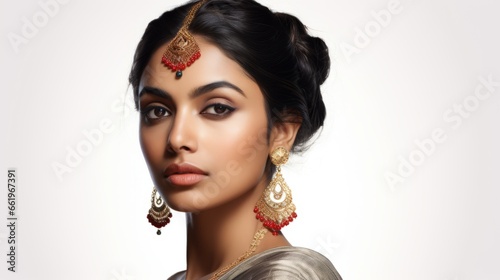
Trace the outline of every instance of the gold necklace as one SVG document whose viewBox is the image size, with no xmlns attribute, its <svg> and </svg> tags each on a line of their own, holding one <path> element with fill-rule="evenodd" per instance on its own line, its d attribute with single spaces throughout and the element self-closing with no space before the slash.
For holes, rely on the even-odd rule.
<svg viewBox="0 0 500 280">
<path fill-rule="evenodd" d="M 262 228 L 256 232 L 253 238 L 253 240 L 248 250 L 242 255 L 230 264 L 215 272 L 209 280 L 217 280 L 231 269 L 253 254 L 257 248 L 263 238 L 267 232 L 267 228 Z"/>
</svg>

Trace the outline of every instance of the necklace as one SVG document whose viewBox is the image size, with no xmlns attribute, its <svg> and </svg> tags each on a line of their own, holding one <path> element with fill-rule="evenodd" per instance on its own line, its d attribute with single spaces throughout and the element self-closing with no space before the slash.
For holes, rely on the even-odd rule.
<svg viewBox="0 0 500 280">
<path fill-rule="evenodd" d="M 248 250 L 238 258 L 230 264 L 222 268 L 214 273 L 210 279 L 211 280 L 217 280 L 231 269 L 253 254 L 257 248 L 260 243 L 260 242 L 267 232 L 268 231 L 266 228 L 262 228 L 256 232 L 254 236 L 251 244 Z"/>
</svg>

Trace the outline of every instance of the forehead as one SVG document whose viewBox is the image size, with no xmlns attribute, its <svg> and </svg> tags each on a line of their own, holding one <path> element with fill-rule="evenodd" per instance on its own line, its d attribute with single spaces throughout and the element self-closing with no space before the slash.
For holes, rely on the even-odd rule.
<svg viewBox="0 0 500 280">
<path fill-rule="evenodd" d="M 139 87 L 140 92 L 144 86 L 151 86 L 161 88 L 169 92 L 180 91 L 188 91 L 194 88 L 217 81 L 227 81 L 237 85 L 245 91 L 254 92 L 260 90 L 256 83 L 251 79 L 240 65 L 225 55 L 219 48 L 202 37 L 194 35 L 195 39 L 200 49 L 201 57 L 183 71 L 183 76 L 177 80 L 175 76 L 175 72 L 164 66 L 161 60 L 167 44 L 165 44 L 155 51 L 145 69 L 142 75 Z"/>
</svg>

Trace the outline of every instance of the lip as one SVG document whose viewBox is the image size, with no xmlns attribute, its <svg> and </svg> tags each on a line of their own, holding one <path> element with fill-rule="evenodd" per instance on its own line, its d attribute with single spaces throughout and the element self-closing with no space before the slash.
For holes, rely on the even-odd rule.
<svg viewBox="0 0 500 280">
<path fill-rule="evenodd" d="M 172 164 L 167 167 L 164 172 L 164 177 L 171 183 L 175 185 L 182 186 L 188 186 L 193 185 L 199 182 L 205 178 L 209 174 L 193 165 L 186 163 L 181 164 Z"/>
</svg>

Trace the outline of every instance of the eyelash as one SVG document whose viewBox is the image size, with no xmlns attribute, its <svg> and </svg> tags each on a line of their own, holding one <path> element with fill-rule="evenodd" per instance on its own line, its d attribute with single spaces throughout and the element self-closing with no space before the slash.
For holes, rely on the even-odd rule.
<svg viewBox="0 0 500 280">
<path fill-rule="evenodd" d="M 154 121 L 160 119 L 160 118 L 169 116 L 170 114 L 169 110 L 167 108 L 160 106 L 149 106 L 144 109 L 144 111 L 141 111 L 142 117 L 147 121 Z M 148 115 L 155 112 L 153 111 L 157 109 L 160 109 L 164 111 L 162 115 L 164 116 L 157 117 L 159 116 L 152 117 Z M 169 115 L 164 115 L 165 113 Z"/>
<path fill-rule="evenodd" d="M 209 115 L 216 118 L 222 118 L 232 113 L 232 112 L 236 109 L 232 107 L 225 104 L 219 103 L 213 103 L 215 104 L 208 105 L 200 114 Z M 219 113 L 215 112 L 216 108 L 217 106 L 219 110 L 220 109 L 224 109 L 224 113 Z M 214 113 L 209 113 L 205 112 L 210 108 L 212 108 L 214 109 Z"/>
<path fill-rule="evenodd" d="M 204 108 L 200 114 L 205 115 L 208 117 L 216 119 L 221 119 L 227 116 L 233 112 L 236 109 L 226 104 L 218 103 L 214 103 Z M 155 121 L 160 119 L 171 115 L 171 112 L 167 108 L 160 106 L 149 106 L 144 109 L 141 113 L 143 118 L 147 121 Z M 156 112 L 154 111 L 158 109 L 162 110 L 161 116 L 154 115 L 154 117 L 151 117 L 150 114 Z M 216 109 L 221 109 L 225 111 L 221 113 L 215 112 Z M 214 113 L 210 113 L 206 112 L 213 107 Z"/>
</svg>

